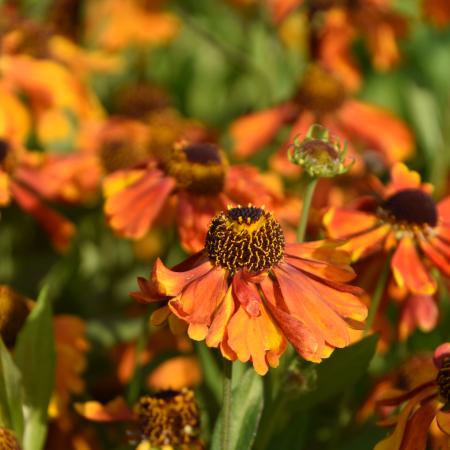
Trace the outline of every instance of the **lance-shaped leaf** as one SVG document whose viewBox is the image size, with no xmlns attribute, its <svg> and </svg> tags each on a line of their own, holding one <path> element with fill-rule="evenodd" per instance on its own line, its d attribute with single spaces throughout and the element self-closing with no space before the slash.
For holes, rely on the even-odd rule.
<svg viewBox="0 0 450 450">
<path fill-rule="evenodd" d="M 48 289 L 45 285 L 40 294 L 36 305 L 30 314 L 17 340 L 15 356 L 16 362 L 22 374 L 24 393 L 25 427 L 23 441 L 23 446 L 28 450 L 42 450 L 45 441 L 47 429 L 47 410 L 54 385 L 55 371 L 55 351 L 51 303 L 48 293 Z"/>
</svg>

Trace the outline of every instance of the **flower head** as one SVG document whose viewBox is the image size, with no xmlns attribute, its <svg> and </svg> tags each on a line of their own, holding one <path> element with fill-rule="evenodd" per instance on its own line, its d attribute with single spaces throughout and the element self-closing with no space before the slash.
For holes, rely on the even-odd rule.
<svg viewBox="0 0 450 450">
<path fill-rule="evenodd" d="M 434 367 L 425 379 L 420 379 L 420 384 L 413 383 L 412 388 L 405 392 L 396 390 L 378 401 L 378 407 L 392 407 L 403 406 L 398 415 L 386 422 L 396 425 L 395 431 L 389 436 L 377 444 L 374 450 L 397 450 L 411 448 L 426 448 L 428 431 L 435 422 L 443 433 L 450 436 L 450 414 L 448 410 L 450 403 L 450 343 L 445 343 L 436 348 L 434 355 Z M 419 376 L 426 372 L 417 370 Z M 411 378 L 415 377 L 415 373 L 410 373 Z"/>
<path fill-rule="evenodd" d="M 21 450 L 21 447 L 16 437 L 12 431 L 8 429 L 4 428 L 0 428 L 0 450 Z"/>
<path fill-rule="evenodd" d="M 305 138 L 301 142 L 298 136 L 295 140 L 289 151 L 289 160 L 293 163 L 303 167 L 310 177 L 333 177 L 347 172 L 353 163 L 346 163 L 347 145 L 342 150 L 340 143 L 331 137 L 328 130 L 319 125 L 312 125 Z"/>
<path fill-rule="evenodd" d="M 152 314 L 152 322 L 157 326 L 168 318 L 171 328 L 181 330 L 187 326 L 189 336 L 195 340 L 205 340 L 209 347 L 219 347 L 224 357 L 245 362 L 251 360 L 257 373 L 266 374 L 268 366 L 276 367 L 288 341 L 296 348 L 297 352 L 307 360 L 318 362 L 330 355 L 336 347 L 343 347 L 351 343 L 351 329 L 360 327 L 368 312 L 358 297 L 362 294 L 361 290 L 345 283 L 354 277 L 346 253 L 337 249 L 337 245 L 321 241 L 302 244 L 286 244 L 281 227 L 272 214 L 264 209 L 249 204 L 246 208 L 238 205 L 216 215 L 211 223 L 203 250 L 171 270 L 167 269 L 160 260 L 155 263 L 150 280 L 139 279 L 140 292 L 131 293 L 134 298 L 143 303 L 163 302 L 163 306 Z"/>
<path fill-rule="evenodd" d="M 330 208 L 323 220 L 330 238 L 349 240 L 343 247 L 351 252 L 353 261 L 380 251 L 393 252 L 391 267 L 394 278 L 398 286 L 414 294 L 432 295 L 437 289 L 436 279 L 431 275 L 431 266 L 435 267 L 446 276 L 450 276 L 450 247 L 447 242 L 450 231 L 450 197 L 436 204 L 431 196 L 431 185 L 421 184 L 419 174 L 409 170 L 402 164 L 396 164 L 391 171 L 391 182 L 386 186 L 376 185 L 379 197 L 365 197 L 355 202 L 355 207 L 343 208 Z"/>
<path fill-rule="evenodd" d="M 165 447 L 198 450 L 203 449 L 203 444 L 200 438 L 200 410 L 192 390 L 185 388 L 178 391 L 172 390 L 160 391 L 155 394 L 142 396 L 132 411 L 120 397 L 104 405 L 94 401 L 90 401 L 83 404 L 76 404 L 75 407 L 80 414 L 90 420 L 101 422 L 134 422 L 137 427 L 136 432 L 131 431 L 130 436 L 140 443 L 136 449 L 144 449 Z"/>
</svg>

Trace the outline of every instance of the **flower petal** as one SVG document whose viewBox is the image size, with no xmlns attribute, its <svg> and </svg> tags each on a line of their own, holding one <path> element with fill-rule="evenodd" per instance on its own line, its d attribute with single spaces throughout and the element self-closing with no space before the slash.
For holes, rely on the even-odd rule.
<svg viewBox="0 0 450 450">
<path fill-rule="evenodd" d="M 437 423 L 442 432 L 450 436 L 450 413 L 448 412 L 441 411 L 436 414 L 436 417 Z"/>
<path fill-rule="evenodd" d="M 328 236 L 334 239 L 345 239 L 366 231 L 366 232 L 371 229 L 377 224 L 378 220 L 375 215 L 359 211 L 339 208 L 330 208 L 324 216 L 323 223 L 327 230 Z"/>
<path fill-rule="evenodd" d="M 134 415 L 122 397 L 118 397 L 104 405 L 96 401 L 90 401 L 83 403 L 76 403 L 75 408 L 79 414 L 88 419 L 93 421 L 102 422 L 127 421 L 132 421 L 136 419 Z"/>
<path fill-rule="evenodd" d="M 235 310 L 235 305 L 232 294 L 232 289 L 233 288 L 229 287 L 225 296 L 219 307 L 215 313 L 206 339 L 206 344 L 210 347 L 216 347 L 224 340 L 226 333 L 226 328 L 229 321 L 231 317 Z"/>
<path fill-rule="evenodd" d="M 450 356 L 450 343 L 448 342 L 440 345 L 436 348 L 433 356 L 433 360 L 436 367 L 439 369 L 441 368 L 443 360 L 448 357 Z"/>
<path fill-rule="evenodd" d="M 435 281 L 426 269 L 417 252 L 416 247 L 411 237 L 405 235 L 401 240 L 391 262 L 391 266 L 395 280 L 400 287 L 406 286 L 411 292 L 419 294 L 430 295 L 436 291 L 437 286 Z"/>
</svg>

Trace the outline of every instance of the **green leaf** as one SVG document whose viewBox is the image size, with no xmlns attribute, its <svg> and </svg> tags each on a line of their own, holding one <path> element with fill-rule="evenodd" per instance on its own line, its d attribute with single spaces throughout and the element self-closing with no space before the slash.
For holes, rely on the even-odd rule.
<svg viewBox="0 0 450 450">
<path fill-rule="evenodd" d="M 330 398 L 335 395 L 344 392 L 346 388 L 355 384 L 366 372 L 375 352 L 378 338 L 378 335 L 372 335 L 346 348 L 336 350 L 331 357 L 315 367 L 317 378 L 315 387 L 299 396 L 294 396 L 297 404 L 297 410 L 309 408 Z"/>
<path fill-rule="evenodd" d="M 255 372 L 253 368 L 249 368 L 241 378 L 239 384 L 235 386 L 232 392 L 230 443 L 229 450 L 235 450 L 250 449 L 255 439 L 263 408 L 263 379 Z M 220 450 L 221 420 L 220 415 L 215 426 L 211 447 L 211 450 Z"/>
<path fill-rule="evenodd" d="M 23 431 L 23 418 L 22 403 L 23 403 L 21 375 L 10 353 L 0 337 L 0 414 L 1 426 L 7 428 L 12 429 L 20 441 Z"/>
<path fill-rule="evenodd" d="M 15 357 L 17 365 L 22 373 L 24 392 L 25 426 L 23 444 L 27 450 L 42 450 L 45 441 L 47 430 L 47 410 L 54 385 L 55 371 L 55 358 L 56 360 L 54 341 L 51 303 L 48 293 L 48 285 L 45 285 L 41 291 L 36 305 L 30 314 L 17 340 Z"/>
</svg>

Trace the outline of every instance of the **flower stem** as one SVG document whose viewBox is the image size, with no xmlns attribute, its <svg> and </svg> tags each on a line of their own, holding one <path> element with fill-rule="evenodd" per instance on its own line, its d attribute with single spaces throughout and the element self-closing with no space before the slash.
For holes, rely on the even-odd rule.
<svg viewBox="0 0 450 450">
<path fill-rule="evenodd" d="M 301 214 L 297 230 L 297 242 L 303 242 L 305 236 L 308 220 L 310 207 L 311 205 L 313 196 L 318 179 L 314 177 L 308 177 L 308 182 L 306 186 L 303 201 L 302 211 Z"/>
<path fill-rule="evenodd" d="M 232 362 L 224 358 L 223 371 L 223 393 L 222 416 L 221 443 L 221 450 L 229 450 L 230 446 L 230 436 L 231 414 L 232 386 Z"/>
<path fill-rule="evenodd" d="M 387 258 L 374 292 L 370 306 L 367 318 L 363 335 L 366 336 L 370 330 L 372 326 L 382 298 L 385 288 L 390 270 L 390 258 Z"/>
</svg>

